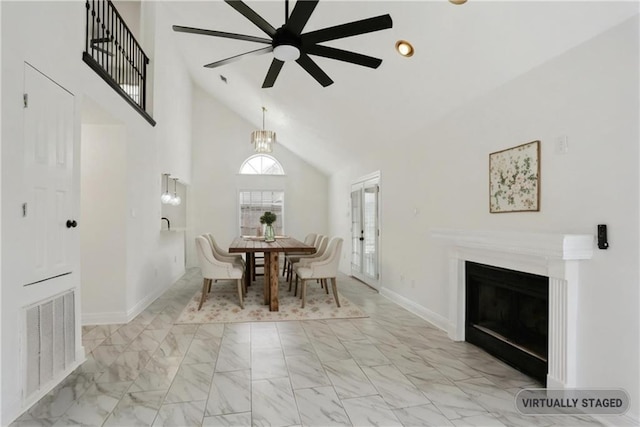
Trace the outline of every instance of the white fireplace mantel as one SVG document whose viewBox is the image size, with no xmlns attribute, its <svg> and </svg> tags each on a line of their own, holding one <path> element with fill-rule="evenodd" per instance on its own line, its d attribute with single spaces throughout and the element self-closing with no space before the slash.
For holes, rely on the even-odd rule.
<svg viewBox="0 0 640 427">
<path fill-rule="evenodd" d="M 526 232 L 461 230 L 447 229 L 432 229 L 430 234 L 448 248 L 449 266 L 449 322 L 448 335 L 454 340 L 462 342 L 465 338 L 465 262 L 470 261 L 549 277 L 549 342 L 547 388 L 570 388 L 576 386 L 577 351 L 576 346 L 578 310 L 579 270 L 580 262 L 590 259 L 593 255 L 594 245 L 594 235 L 557 234 Z"/>
</svg>

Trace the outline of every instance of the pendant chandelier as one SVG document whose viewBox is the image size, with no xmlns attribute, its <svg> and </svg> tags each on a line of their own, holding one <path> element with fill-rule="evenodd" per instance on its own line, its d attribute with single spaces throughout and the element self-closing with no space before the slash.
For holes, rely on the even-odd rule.
<svg viewBox="0 0 640 427">
<path fill-rule="evenodd" d="M 168 184 L 170 174 L 164 173 L 163 175 L 165 179 L 165 190 L 161 196 L 161 201 L 163 204 L 167 204 L 171 205 L 176 206 L 181 204 L 181 198 L 177 194 L 177 184 L 178 178 L 171 178 L 174 182 L 174 191 L 173 196 L 169 191 L 169 182 Z"/>
<path fill-rule="evenodd" d="M 260 153 L 270 153 L 274 150 L 272 144 L 276 142 L 276 133 L 273 131 L 265 130 L 265 116 L 266 108 L 262 106 L 262 130 L 253 131 L 251 134 L 251 142 L 254 146 L 255 152 Z"/>
<path fill-rule="evenodd" d="M 168 182 L 170 174 L 164 173 L 163 175 L 165 179 L 165 191 L 161 196 L 161 202 L 164 204 L 169 204 L 172 200 L 173 196 L 169 193 L 168 184 Z"/>
</svg>

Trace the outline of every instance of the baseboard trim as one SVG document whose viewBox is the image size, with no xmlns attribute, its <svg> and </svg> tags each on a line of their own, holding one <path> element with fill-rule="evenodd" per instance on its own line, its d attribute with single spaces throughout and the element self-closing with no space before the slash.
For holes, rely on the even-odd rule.
<svg viewBox="0 0 640 427">
<path fill-rule="evenodd" d="M 82 313 L 82 325 L 97 325 L 120 324 L 124 324 L 128 323 L 135 318 L 185 274 L 185 270 L 182 270 L 180 274 L 170 280 L 166 286 L 157 289 L 152 293 L 148 295 L 137 303 L 130 309 L 125 312 L 86 313 Z"/>
<path fill-rule="evenodd" d="M 128 323 L 141 313 L 143 311 L 154 301 L 159 297 L 181 277 L 186 273 L 183 271 L 177 278 L 172 278 L 167 286 L 159 288 L 153 293 L 148 295 L 137 303 L 134 307 L 127 311 L 126 318 L 127 319 L 125 323 Z"/>
<path fill-rule="evenodd" d="M 441 315 L 434 312 L 389 289 L 383 286 L 380 290 L 380 295 L 390 300 L 435 326 L 443 331 L 448 332 L 449 326 L 449 320 Z"/>
<path fill-rule="evenodd" d="M 99 325 L 122 324 L 127 323 L 128 321 L 127 313 L 123 312 L 105 312 L 101 313 L 83 313 L 81 316 L 81 322 L 82 326 L 91 325 Z"/>
</svg>

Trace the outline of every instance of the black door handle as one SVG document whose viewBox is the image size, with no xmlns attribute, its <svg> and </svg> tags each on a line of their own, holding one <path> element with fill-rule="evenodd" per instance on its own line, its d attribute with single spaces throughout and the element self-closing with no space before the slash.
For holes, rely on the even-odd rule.
<svg viewBox="0 0 640 427">
<path fill-rule="evenodd" d="M 77 222 L 74 220 L 67 220 L 66 223 L 66 227 L 69 228 L 75 228 L 77 226 Z"/>
</svg>

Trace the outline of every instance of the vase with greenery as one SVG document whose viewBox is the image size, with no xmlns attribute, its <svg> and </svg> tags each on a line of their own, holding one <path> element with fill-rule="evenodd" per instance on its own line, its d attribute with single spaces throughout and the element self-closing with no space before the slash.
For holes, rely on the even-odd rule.
<svg viewBox="0 0 640 427">
<path fill-rule="evenodd" d="M 272 224 L 276 221 L 277 218 L 275 214 L 267 210 L 260 218 L 260 223 L 265 225 L 264 238 L 265 242 L 271 242 L 275 241 L 275 232 Z"/>
</svg>

